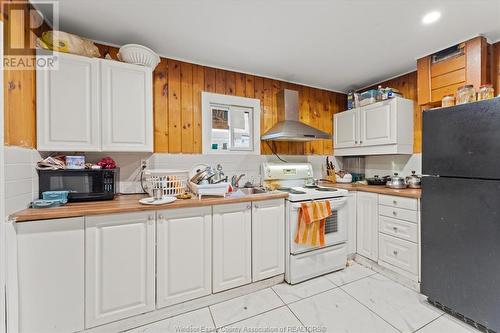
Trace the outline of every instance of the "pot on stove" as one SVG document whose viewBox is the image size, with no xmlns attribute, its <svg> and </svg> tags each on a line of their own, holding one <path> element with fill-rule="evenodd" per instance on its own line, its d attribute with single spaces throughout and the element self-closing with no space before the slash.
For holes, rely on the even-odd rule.
<svg viewBox="0 0 500 333">
<path fill-rule="evenodd" d="M 389 187 L 395 189 L 402 189 L 407 187 L 407 184 L 405 178 L 398 175 L 398 173 L 394 173 L 394 174 L 386 184 Z"/>
</svg>

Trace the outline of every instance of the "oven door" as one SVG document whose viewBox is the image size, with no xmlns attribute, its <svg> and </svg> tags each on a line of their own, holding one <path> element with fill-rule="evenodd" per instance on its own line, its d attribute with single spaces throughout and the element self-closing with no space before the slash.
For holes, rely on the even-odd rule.
<svg viewBox="0 0 500 333">
<path fill-rule="evenodd" d="M 347 202 L 347 197 L 338 197 L 340 198 L 327 199 L 330 203 L 332 210 L 332 215 L 326 219 L 325 230 L 325 247 L 336 245 L 347 241 L 347 221 L 348 217 Z M 298 215 L 301 204 L 300 202 L 296 203 L 290 203 L 287 218 L 290 241 L 290 250 L 292 254 L 296 254 L 305 252 L 320 248 L 319 246 L 312 246 L 296 244 L 294 241 L 298 226 Z"/>
</svg>

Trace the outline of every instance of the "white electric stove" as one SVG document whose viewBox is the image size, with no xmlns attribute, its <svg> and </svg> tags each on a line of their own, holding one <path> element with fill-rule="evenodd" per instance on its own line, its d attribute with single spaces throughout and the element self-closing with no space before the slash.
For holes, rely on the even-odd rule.
<svg viewBox="0 0 500 333">
<path fill-rule="evenodd" d="M 289 193 L 286 204 L 286 246 L 285 279 L 289 283 L 294 284 L 324 274 L 345 268 L 347 257 L 347 224 L 349 220 L 347 205 L 347 190 L 328 187 L 314 186 L 312 165 L 308 163 L 262 163 L 262 172 L 264 185 Z M 315 247 L 296 244 L 294 240 L 298 224 L 298 214 L 302 203 L 308 201 L 329 201 L 332 209 L 332 215 L 326 219 L 325 230 L 325 247 Z"/>
</svg>

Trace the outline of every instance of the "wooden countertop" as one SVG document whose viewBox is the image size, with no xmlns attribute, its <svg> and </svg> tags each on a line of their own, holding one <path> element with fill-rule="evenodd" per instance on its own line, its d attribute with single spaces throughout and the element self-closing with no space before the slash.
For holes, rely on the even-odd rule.
<svg viewBox="0 0 500 333">
<path fill-rule="evenodd" d="M 181 200 L 179 199 L 172 203 L 160 205 L 144 205 L 137 202 L 146 196 L 142 195 L 119 195 L 113 200 L 76 203 L 69 203 L 64 206 L 52 208 L 43 208 L 39 209 L 29 208 L 16 213 L 9 217 L 16 222 L 22 222 L 38 220 L 54 219 L 94 215 L 120 213 L 153 210 L 157 210 L 205 206 L 266 200 L 286 198 L 289 194 L 281 192 L 271 192 L 269 193 L 248 195 L 239 197 L 205 197 L 200 200 L 196 198 Z"/>
<path fill-rule="evenodd" d="M 405 197 L 414 198 L 421 198 L 421 189 L 412 189 L 408 188 L 404 189 L 392 189 L 385 186 L 368 185 L 364 185 L 352 183 L 347 184 L 337 183 L 320 182 L 320 186 L 333 187 L 341 189 L 345 189 L 351 191 L 359 191 L 390 195 Z"/>
</svg>

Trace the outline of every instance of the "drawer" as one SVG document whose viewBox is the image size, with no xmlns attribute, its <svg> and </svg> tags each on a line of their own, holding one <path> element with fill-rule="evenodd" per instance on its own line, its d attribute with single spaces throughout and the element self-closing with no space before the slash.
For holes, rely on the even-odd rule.
<svg viewBox="0 0 500 333">
<path fill-rule="evenodd" d="M 418 219 L 418 212 L 413 210 L 404 209 L 386 206 L 379 206 L 379 215 L 395 218 L 416 223 Z"/>
<path fill-rule="evenodd" d="M 379 216 L 379 231 L 386 234 L 405 240 L 414 242 L 416 243 L 418 239 L 418 229 L 416 223 L 406 221 L 384 216 Z"/>
<path fill-rule="evenodd" d="M 413 274 L 418 275 L 418 246 L 414 243 L 383 234 L 379 234 L 379 259 L 390 264 Z"/>
<path fill-rule="evenodd" d="M 379 204 L 393 207 L 406 209 L 413 210 L 417 210 L 418 206 L 418 204 L 417 200 L 418 199 L 395 196 L 385 195 L 379 195 Z"/>
</svg>

